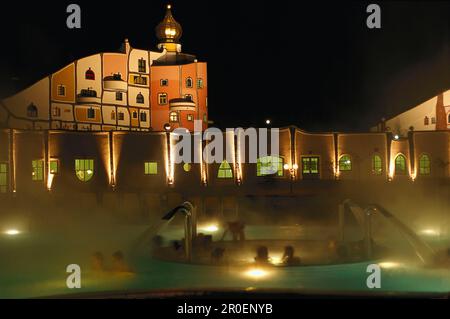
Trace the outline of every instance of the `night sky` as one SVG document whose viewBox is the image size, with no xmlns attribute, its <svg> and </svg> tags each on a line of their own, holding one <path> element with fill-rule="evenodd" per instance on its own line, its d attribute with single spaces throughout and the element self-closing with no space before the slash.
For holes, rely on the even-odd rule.
<svg viewBox="0 0 450 319">
<path fill-rule="evenodd" d="M 271 2 L 255 1 L 179 1 L 171 1 L 174 16 L 183 28 L 182 44 L 183 52 L 196 54 L 200 61 L 208 61 L 209 115 L 217 127 L 263 126 L 266 118 L 272 119 L 273 127 L 293 124 L 310 131 L 355 131 L 366 130 L 384 116 L 394 115 L 429 98 L 450 87 L 450 54 L 449 50 L 450 2 L 433 3 L 429 2 L 379 2 L 382 12 L 382 26 L 380 30 L 368 29 L 365 23 L 367 16 L 366 7 L 370 2 L 275 1 Z M 100 52 L 117 50 L 127 36 L 133 47 L 155 50 L 157 42 L 153 29 L 164 16 L 166 1 L 71 1 L 79 4 L 82 10 L 82 29 L 69 30 L 66 26 L 66 7 L 70 1 L 2 2 L 0 25 L 2 44 L 0 63 L 0 95 L 4 97 L 26 87 L 76 59 Z"/>
</svg>

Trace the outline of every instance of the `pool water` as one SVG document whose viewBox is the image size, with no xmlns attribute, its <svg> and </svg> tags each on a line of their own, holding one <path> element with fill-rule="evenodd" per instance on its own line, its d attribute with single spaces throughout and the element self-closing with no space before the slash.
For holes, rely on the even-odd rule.
<svg viewBox="0 0 450 319">
<path fill-rule="evenodd" d="M 131 243 L 145 231 L 146 226 L 120 226 L 104 225 L 77 227 L 42 233 L 22 233 L 15 236 L 0 234 L 0 298 L 23 298 L 112 291 L 125 292 L 182 289 L 186 290 L 195 289 L 205 290 L 212 289 L 253 289 L 262 288 L 306 292 L 356 293 L 387 292 L 440 293 L 450 291 L 450 268 L 432 269 L 423 267 L 417 264 L 389 260 L 382 272 L 380 289 L 369 289 L 366 284 L 368 262 L 337 265 L 289 267 L 268 267 L 261 276 L 249 276 L 249 266 L 221 266 L 195 265 L 163 261 L 151 257 L 150 251 L 130 256 L 129 249 Z M 114 273 L 110 272 L 96 273 L 91 270 L 91 256 L 93 252 L 100 251 L 104 254 L 106 264 L 110 264 L 112 254 L 117 250 L 122 250 L 135 273 Z M 280 227 L 255 226 L 248 227 L 247 238 L 252 239 L 266 238 L 269 233 L 271 239 L 283 239 L 304 238 L 311 230 L 307 232 L 299 226 Z M 78 264 L 81 268 L 81 289 L 66 288 L 66 266 L 70 264 Z M 164 236 L 169 239 L 181 237 L 182 232 L 179 226 L 165 229 Z M 318 236 L 328 236 L 333 230 L 315 231 Z M 214 234 L 216 240 L 219 234 Z M 447 238 L 444 243 L 449 243 Z"/>
</svg>

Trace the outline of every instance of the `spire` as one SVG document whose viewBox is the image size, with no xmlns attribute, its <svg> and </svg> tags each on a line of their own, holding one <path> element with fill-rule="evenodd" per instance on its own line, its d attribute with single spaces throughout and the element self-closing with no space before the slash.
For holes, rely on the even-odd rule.
<svg viewBox="0 0 450 319">
<path fill-rule="evenodd" d="M 159 23 L 155 29 L 156 36 L 159 42 L 157 47 L 160 49 L 165 49 L 170 52 L 181 52 L 181 44 L 179 44 L 179 40 L 182 34 L 182 30 L 181 26 L 174 18 L 171 11 L 171 6 L 169 3 L 166 8 L 166 13 L 164 19 Z"/>
</svg>

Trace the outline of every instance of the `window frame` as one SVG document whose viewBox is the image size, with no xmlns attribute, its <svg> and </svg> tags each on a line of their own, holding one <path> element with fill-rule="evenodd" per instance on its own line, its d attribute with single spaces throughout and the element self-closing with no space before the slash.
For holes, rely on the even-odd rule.
<svg viewBox="0 0 450 319">
<path fill-rule="evenodd" d="M 431 175 L 431 160 L 430 156 L 426 153 L 422 153 L 421 155 L 420 153 L 418 164 L 419 162 L 419 175 L 423 176 L 427 176 Z M 423 164 L 428 164 L 424 166 Z"/>
<path fill-rule="evenodd" d="M 174 111 L 170 111 L 172 112 L 169 112 L 169 122 L 172 123 L 179 123 L 179 116 L 178 112 Z M 171 116 L 176 115 L 176 120 L 172 120 L 173 117 Z"/>
<path fill-rule="evenodd" d="M 61 84 L 60 84 L 58 85 L 57 86 L 57 96 L 62 97 L 66 97 L 66 86 Z M 60 93 L 63 92 L 63 94 Z"/>
<path fill-rule="evenodd" d="M 158 101 L 158 105 L 167 105 L 168 103 L 168 94 L 164 92 L 161 92 L 157 94 Z M 160 101 L 164 100 L 164 103 L 163 103 Z"/>
<path fill-rule="evenodd" d="M 382 175 L 383 171 L 383 161 L 381 155 L 377 154 L 374 154 L 372 157 L 372 174 L 375 175 Z M 377 167 L 378 165 L 379 163 L 379 167 Z"/>
<path fill-rule="evenodd" d="M 145 161 L 144 164 L 144 174 L 145 176 L 158 175 L 158 162 L 156 161 Z"/>
<path fill-rule="evenodd" d="M 256 169 L 256 176 L 259 177 L 278 177 L 280 178 L 284 176 L 284 158 L 281 156 L 269 155 L 257 158 Z M 276 158 L 278 163 L 274 164 L 271 162 L 272 167 L 275 167 L 272 165 L 277 165 L 277 171 L 274 173 L 269 174 L 265 174 L 261 172 L 261 167 L 263 164 L 266 165 L 269 163 L 262 163 L 261 159 L 265 160 L 269 158 L 272 159 Z"/>
<path fill-rule="evenodd" d="M 219 166 L 217 173 L 217 178 L 220 180 L 234 179 L 234 174 L 232 166 L 229 164 L 227 160 L 223 160 Z"/>
<path fill-rule="evenodd" d="M 397 154 L 394 160 L 394 175 L 399 176 L 403 176 L 407 174 L 407 161 L 406 156 L 401 153 Z M 400 164 L 404 164 L 404 167 L 401 169 L 400 170 L 398 169 L 399 165 Z M 401 163 L 397 160 L 402 158 L 402 162 Z"/>
<path fill-rule="evenodd" d="M 145 99 L 143 94 L 140 91 L 136 96 L 136 104 L 143 104 L 145 103 Z"/>
<path fill-rule="evenodd" d="M 0 162 L 0 194 L 3 194 L 8 192 L 9 188 L 9 167 L 8 162 Z"/>
<path fill-rule="evenodd" d="M 75 161 L 75 174 L 78 180 L 84 183 L 91 181 L 95 174 L 95 160 L 90 158 L 76 158 Z M 83 176 L 79 176 L 79 172 L 83 172 Z M 80 165 L 82 163 L 83 163 L 83 167 L 81 170 Z M 87 168 L 86 167 L 86 163 L 88 163 L 89 164 Z M 89 170 L 91 170 L 91 173 L 88 173 Z M 84 175 L 86 174 L 90 174 L 88 176 Z"/>
<path fill-rule="evenodd" d="M 339 172 L 343 172 L 352 171 L 352 157 L 348 154 L 342 154 L 339 158 L 338 162 Z M 345 157 L 345 161 L 344 163 L 344 159 Z M 347 162 L 348 160 L 348 164 Z"/>
<path fill-rule="evenodd" d="M 169 86 L 169 80 L 167 79 L 160 79 L 160 85 L 161 87 L 165 87 Z M 165 81 L 165 85 L 164 83 Z"/>
<path fill-rule="evenodd" d="M 185 87 L 188 88 L 193 88 L 193 81 L 192 76 L 191 78 L 190 76 L 186 78 L 185 83 Z"/>
<path fill-rule="evenodd" d="M 42 159 L 36 159 L 32 160 L 32 181 L 36 182 L 40 182 L 44 181 L 44 160 Z"/>
</svg>

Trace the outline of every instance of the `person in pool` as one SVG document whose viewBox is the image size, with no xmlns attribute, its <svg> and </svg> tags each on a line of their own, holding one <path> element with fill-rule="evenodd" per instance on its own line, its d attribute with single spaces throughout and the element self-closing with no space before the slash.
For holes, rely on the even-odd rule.
<svg viewBox="0 0 450 319">
<path fill-rule="evenodd" d="M 284 252 L 282 260 L 282 263 L 289 266 L 295 265 L 299 265 L 301 263 L 301 259 L 299 257 L 295 256 L 294 249 L 292 246 L 286 246 Z"/>
<path fill-rule="evenodd" d="M 116 251 L 112 256 L 113 260 L 112 265 L 112 271 L 116 272 L 120 272 L 124 273 L 125 272 L 129 273 L 132 272 L 131 269 L 125 261 L 125 259 L 123 253 L 119 250 L 120 251 Z"/>
<path fill-rule="evenodd" d="M 261 246 L 257 248 L 257 254 L 255 258 L 255 262 L 259 264 L 266 264 L 270 263 L 269 253 L 268 252 L 268 248 L 265 246 Z"/>
<path fill-rule="evenodd" d="M 103 254 L 101 252 L 97 251 L 92 256 L 92 268 L 94 271 L 98 271 L 101 272 L 105 271 L 104 258 Z"/>
<path fill-rule="evenodd" d="M 222 236 L 221 241 L 225 238 L 228 233 L 231 233 L 234 242 L 235 241 L 239 240 L 241 241 L 245 241 L 245 223 L 241 221 L 235 221 L 231 222 L 227 222 L 226 224 L 226 228 Z"/>
</svg>

